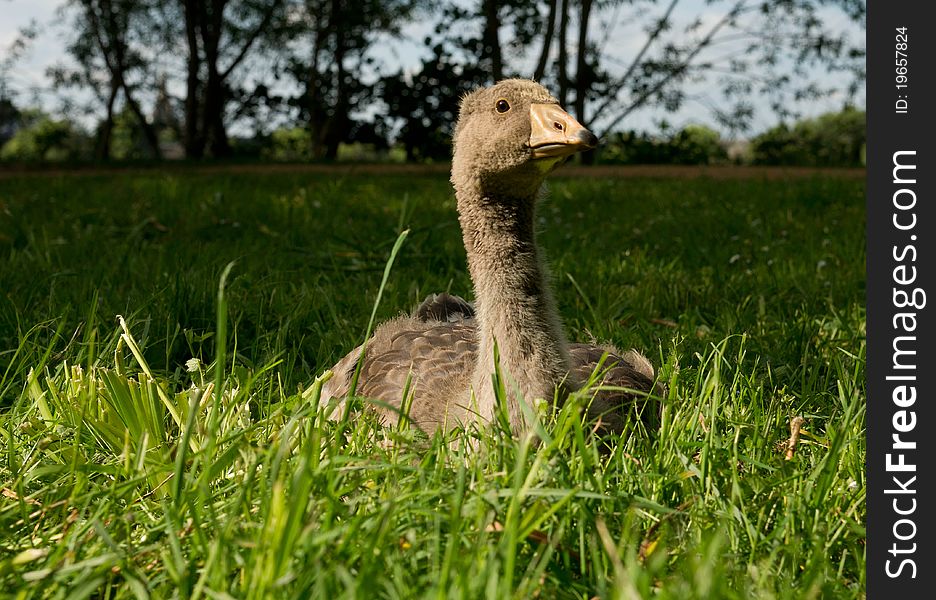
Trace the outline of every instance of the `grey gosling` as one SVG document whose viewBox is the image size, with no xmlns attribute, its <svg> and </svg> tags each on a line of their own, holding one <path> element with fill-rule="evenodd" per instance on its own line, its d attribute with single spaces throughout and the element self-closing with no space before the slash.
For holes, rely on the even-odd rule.
<svg viewBox="0 0 936 600">
<path fill-rule="evenodd" d="M 380 401 L 371 405 L 385 423 L 396 424 L 407 406 L 409 420 L 427 433 L 494 419 L 497 399 L 492 380 L 496 344 L 507 397 L 507 412 L 512 429 L 518 433 L 528 428 L 520 402 L 551 401 L 558 390 L 560 398 L 585 384 L 601 362 L 599 385 L 618 388 L 597 390 L 587 412 L 603 435 L 623 430 L 630 410 L 642 407 L 653 388 L 654 371 L 647 359 L 634 350 L 622 352 L 610 346 L 567 343 L 549 284 L 543 256 L 536 243 L 535 210 L 544 178 L 577 151 L 596 147 L 598 139 L 562 109 L 546 89 L 531 80 L 511 79 L 464 96 L 455 130 L 451 176 L 475 299 L 474 304 L 447 294 L 429 296 L 414 314 L 397 318 L 380 325 L 366 345 L 355 394 Z M 359 346 L 332 367 L 333 377 L 323 386 L 322 401 L 338 400 L 329 418 L 341 418 L 363 348 Z"/>
</svg>

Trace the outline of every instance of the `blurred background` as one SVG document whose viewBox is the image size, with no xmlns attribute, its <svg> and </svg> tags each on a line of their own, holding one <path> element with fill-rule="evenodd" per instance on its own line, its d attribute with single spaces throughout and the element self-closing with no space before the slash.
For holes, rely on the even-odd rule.
<svg viewBox="0 0 936 600">
<path fill-rule="evenodd" d="M 580 158 L 584 164 L 794 165 L 820 167 L 862 167 L 865 160 L 865 2 L 853 0 L 360 0 L 0 0 L 0 163 L 128 163 L 217 161 L 429 163 L 447 161 L 459 97 L 466 91 L 508 76 L 532 77 L 547 86 L 573 115 L 602 138 L 601 148 Z"/>
</svg>

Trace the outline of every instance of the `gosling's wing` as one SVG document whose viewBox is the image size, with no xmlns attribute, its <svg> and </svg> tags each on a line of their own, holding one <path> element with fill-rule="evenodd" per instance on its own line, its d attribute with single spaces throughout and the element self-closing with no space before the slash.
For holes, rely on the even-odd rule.
<svg viewBox="0 0 936 600">
<path fill-rule="evenodd" d="M 661 389 L 654 389 L 654 371 L 648 360 L 635 350 L 622 352 L 613 347 L 590 344 L 570 344 L 569 351 L 572 365 L 570 377 L 575 385 L 584 385 L 600 365 L 598 380 L 593 388 L 602 387 L 593 391 L 593 399 L 588 411 L 589 418 L 598 422 L 603 433 L 610 434 L 622 432 L 630 416 L 635 414 L 644 420 L 657 413 L 648 400 L 649 395 L 661 395 Z"/>
<path fill-rule="evenodd" d="M 414 312 L 413 317 L 420 321 L 429 322 L 433 321 L 450 322 L 474 318 L 475 313 L 473 304 L 460 297 L 443 292 L 439 294 L 432 294 L 425 299 Z"/>
<path fill-rule="evenodd" d="M 457 405 L 463 398 L 477 354 L 476 332 L 473 319 L 463 319 L 455 322 L 421 321 L 415 318 L 400 318 L 381 325 L 367 344 L 355 395 L 377 400 L 372 406 L 388 423 L 397 423 L 405 392 L 408 399 L 410 419 L 421 428 L 430 432 L 450 418 L 464 419 L 464 410 Z M 338 406 L 343 406 L 343 400 L 350 392 L 354 372 L 361 357 L 361 348 L 358 347 L 334 366 L 334 378 L 323 389 L 323 396 L 341 399 Z M 332 412 L 331 418 L 340 417 L 342 410 Z"/>
<path fill-rule="evenodd" d="M 649 392 L 653 385 L 654 369 L 647 359 L 634 350 L 622 352 L 611 346 L 591 344 L 574 343 L 569 345 L 570 360 L 572 364 L 572 375 L 576 381 L 584 382 L 588 380 L 594 370 L 600 363 L 603 376 L 598 380 L 603 384 Z"/>
<path fill-rule="evenodd" d="M 321 402 L 327 403 L 335 399 L 336 405 L 325 415 L 332 420 L 340 418 L 344 410 L 346 396 L 350 393 L 353 374 L 361 355 L 362 346 L 358 346 L 346 355 L 330 368 L 333 376 L 323 385 L 321 395 Z"/>
<path fill-rule="evenodd" d="M 454 351 L 460 359 L 467 351 L 464 344 L 469 344 L 476 353 L 476 345 L 474 333 L 474 305 L 460 297 L 443 292 L 427 296 L 412 314 L 410 319 L 398 319 L 381 325 L 373 337 L 359 381 L 366 376 L 368 388 L 376 392 L 385 391 L 375 386 L 388 386 L 390 391 L 398 389 L 398 382 L 395 377 L 397 365 L 408 364 L 410 360 L 431 360 L 424 366 L 430 366 L 433 355 L 443 359 L 446 346 L 458 347 Z M 357 367 L 363 346 L 358 346 L 332 367 L 333 376 L 323 387 L 323 398 L 344 398 L 350 393 L 353 380 L 353 374 Z M 468 320 L 469 329 L 453 329 L 449 332 L 435 326 L 440 323 L 454 323 Z M 415 354 L 408 357 L 403 349 L 409 348 Z M 429 347 L 436 348 L 438 353 L 434 355 L 428 351 Z M 360 387 L 355 392 L 363 393 Z"/>
<path fill-rule="evenodd" d="M 426 323 L 405 320 L 412 323 L 412 327 L 399 328 L 382 338 L 375 348 L 367 349 L 358 395 L 379 400 L 398 408 L 404 405 L 404 390 L 407 394 L 410 419 L 423 429 L 430 432 L 449 419 L 464 420 L 464 409 L 458 404 L 464 402 L 471 373 L 476 361 L 477 351 L 476 332 L 473 319 L 451 323 L 433 322 Z M 389 422 L 397 422 L 399 414 L 396 410 L 378 409 Z"/>
</svg>

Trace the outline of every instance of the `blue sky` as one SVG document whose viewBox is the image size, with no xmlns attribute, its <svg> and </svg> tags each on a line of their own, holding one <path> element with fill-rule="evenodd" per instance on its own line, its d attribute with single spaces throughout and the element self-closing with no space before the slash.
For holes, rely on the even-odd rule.
<svg viewBox="0 0 936 600">
<path fill-rule="evenodd" d="M 42 26 L 42 32 L 29 50 L 8 75 L 9 83 L 20 103 L 29 103 L 36 97 L 46 109 L 54 111 L 59 102 L 47 89 L 49 84 L 44 72 L 49 66 L 67 59 L 63 48 L 67 22 L 57 16 L 57 9 L 63 4 L 62 0 L 0 0 L 0 54 L 15 39 L 20 28 L 35 20 Z M 718 96 L 707 93 L 712 82 L 702 82 L 687 89 L 689 94 L 699 99 L 689 101 L 677 113 L 667 113 L 660 108 L 650 107 L 635 112 L 622 124 L 622 128 L 655 131 L 662 117 L 678 128 L 689 123 L 712 124 L 712 118 L 704 102 L 718 102 Z M 642 47 L 644 37 L 639 25 L 625 22 L 629 13 L 625 10 L 616 13 L 612 10 L 599 14 L 594 24 L 601 18 L 613 23 L 608 39 L 607 53 L 610 57 L 609 65 L 624 64 Z M 393 70 L 399 67 L 414 68 L 424 54 L 422 39 L 431 27 L 431 23 L 418 22 L 404 29 L 403 38 L 385 42 L 375 53 Z M 685 0 L 679 4 L 673 16 L 677 23 L 684 23 L 698 16 L 704 22 L 714 22 L 724 11 L 723 4 L 710 5 L 703 0 Z M 835 10 L 822 9 L 829 28 L 846 30 L 854 40 L 864 39 L 864 31 Z M 810 116 L 841 108 L 845 98 L 843 93 L 816 103 L 797 107 L 805 115 Z M 752 131 L 757 132 L 776 124 L 777 118 L 768 108 L 764 101 L 756 100 L 757 112 Z M 519 71 L 531 70 L 535 57 L 529 56 L 513 61 Z M 663 6 L 657 6 L 650 9 L 661 13 Z M 864 105 L 864 97 L 858 99 L 859 107 Z"/>
</svg>

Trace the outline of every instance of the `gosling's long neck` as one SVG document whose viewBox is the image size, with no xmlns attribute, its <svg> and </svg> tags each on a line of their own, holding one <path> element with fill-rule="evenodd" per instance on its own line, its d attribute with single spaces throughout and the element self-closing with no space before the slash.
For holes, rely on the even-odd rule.
<svg viewBox="0 0 936 600">
<path fill-rule="evenodd" d="M 521 399 L 529 405 L 538 398 L 552 400 L 557 386 L 569 371 L 569 360 L 566 342 L 550 288 L 542 255 L 536 244 L 534 224 L 537 190 L 516 198 L 486 188 L 477 179 L 455 186 L 459 217 L 471 275 L 474 285 L 479 337 L 479 357 L 471 380 L 479 416 L 487 422 L 493 417 L 496 400 L 492 383 L 494 348 L 496 343 L 500 358 L 500 368 L 505 382 L 511 426 L 517 431 L 524 429 L 524 415 L 517 401 Z"/>
</svg>

